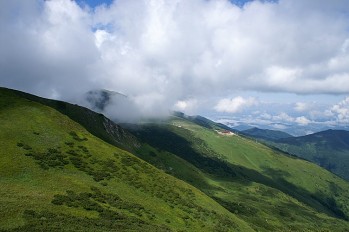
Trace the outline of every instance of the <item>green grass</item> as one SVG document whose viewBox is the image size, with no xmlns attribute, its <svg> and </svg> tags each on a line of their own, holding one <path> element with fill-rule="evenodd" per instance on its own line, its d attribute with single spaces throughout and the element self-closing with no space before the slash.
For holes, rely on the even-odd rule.
<svg viewBox="0 0 349 232">
<path fill-rule="evenodd" d="M 334 228 L 338 231 L 347 231 L 349 223 L 343 219 L 348 218 L 349 184 L 343 180 L 323 169 L 309 162 L 291 157 L 271 149 L 259 143 L 239 136 L 222 136 L 210 128 L 204 127 L 182 117 L 173 117 L 166 125 L 146 124 L 133 130 L 134 135 L 140 139 L 144 144 L 137 153 L 142 158 L 162 169 L 170 174 L 182 179 L 200 189 L 227 209 L 247 222 L 255 229 L 259 231 L 330 231 Z"/>
<path fill-rule="evenodd" d="M 8 90 L 0 90 L 0 230 L 12 231 L 252 231 L 250 226 L 196 188 L 163 172 L 129 153 L 105 142 L 89 133 L 86 129 L 66 116 L 47 106 L 22 98 Z"/>
<path fill-rule="evenodd" d="M 37 96 L 25 93 L 20 91 L 12 90 L 0 87 L 0 90 L 4 93 L 11 94 L 15 94 L 20 97 L 48 106 L 56 110 L 65 115 L 85 128 L 89 132 L 95 136 L 105 141 L 122 149 L 129 149 L 134 146 L 138 146 L 137 141 L 131 134 L 126 131 L 121 127 L 107 118 L 102 114 L 94 112 L 84 107 L 78 105 L 72 104 L 65 102 L 42 98 Z"/>
<path fill-rule="evenodd" d="M 219 135 L 215 130 L 228 129 L 201 117 L 174 117 L 160 124 L 129 125 L 132 134 L 100 115 L 78 106 L 37 97 L 16 91 L 0 89 L 0 204 L 0 230 L 29 231 L 254 231 L 348 231 L 349 186 L 346 181 L 309 162 L 291 157 L 244 137 Z M 135 155 L 128 152 L 119 148 L 125 148 Z"/>
</svg>

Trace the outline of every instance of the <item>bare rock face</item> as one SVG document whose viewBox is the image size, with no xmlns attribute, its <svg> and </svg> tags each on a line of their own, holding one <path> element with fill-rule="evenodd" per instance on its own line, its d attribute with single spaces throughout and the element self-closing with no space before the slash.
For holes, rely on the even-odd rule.
<svg viewBox="0 0 349 232">
<path fill-rule="evenodd" d="M 104 117 L 103 125 L 106 131 L 115 141 L 115 142 L 125 144 L 129 147 L 139 148 L 141 145 L 137 139 L 137 138 L 133 136 L 133 135 L 126 131 L 119 125 L 108 119 L 109 118 Z"/>
</svg>

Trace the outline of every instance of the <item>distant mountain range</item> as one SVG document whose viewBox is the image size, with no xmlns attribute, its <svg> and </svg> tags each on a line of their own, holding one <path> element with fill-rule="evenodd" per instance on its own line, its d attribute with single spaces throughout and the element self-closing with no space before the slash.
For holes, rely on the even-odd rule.
<svg viewBox="0 0 349 232">
<path fill-rule="evenodd" d="M 262 124 L 250 122 L 249 123 L 241 122 L 237 119 L 233 119 L 231 122 L 229 118 L 216 118 L 215 121 L 222 122 L 228 126 L 238 131 L 242 131 L 253 128 L 258 128 L 271 130 L 280 131 L 287 133 L 294 136 L 302 136 L 314 133 L 331 129 L 334 130 L 349 130 L 349 125 L 345 126 L 344 125 L 340 126 L 332 125 L 331 126 L 319 123 L 310 123 L 306 125 L 301 125 L 294 123 L 281 123 L 273 122 L 275 123 Z"/>
<path fill-rule="evenodd" d="M 262 139 L 268 144 L 277 148 L 283 151 L 297 156 L 313 162 L 342 177 L 349 180 L 349 131 L 343 130 L 327 130 L 304 136 L 294 137 L 283 132 L 279 131 L 274 131 L 263 129 L 254 128 L 247 130 L 241 131 L 242 134 L 258 139 Z"/>
<path fill-rule="evenodd" d="M 293 137 L 293 136 L 285 132 L 274 130 L 264 129 L 260 129 L 256 127 L 253 128 L 241 131 L 242 134 L 256 138 L 270 140 L 274 141 L 280 139 L 288 138 Z"/>
</svg>

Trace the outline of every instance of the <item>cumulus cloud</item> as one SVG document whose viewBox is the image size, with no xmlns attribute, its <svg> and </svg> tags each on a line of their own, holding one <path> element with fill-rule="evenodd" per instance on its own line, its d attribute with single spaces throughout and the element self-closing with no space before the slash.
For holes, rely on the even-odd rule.
<svg viewBox="0 0 349 232">
<path fill-rule="evenodd" d="M 298 102 L 296 103 L 295 104 L 294 109 L 299 112 L 303 112 L 309 110 L 310 107 L 308 103 L 302 102 Z"/>
<path fill-rule="evenodd" d="M 272 121 L 277 122 L 285 122 L 289 123 L 294 122 L 294 118 L 287 114 L 288 113 L 283 112 L 277 115 L 272 116 Z"/>
<path fill-rule="evenodd" d="M 174 110 L 180 111 L 185 113 L 190 114 L 194 113 L 198 106 L 198 104 L 199 104 L 197 99 L 189 99 L 187 100 L 181 100 L 176 102 L 174 106 Z"/>
<path fill-rule="evenodd" d="M 291 125 L 295 123 L 299 125 L 305 126 L 312 122 L 305 116 L 293 117 L 284 112 L 283 112 L 278 115 L 272 116 L 271 119 L 274 122 L 280 122 L 289 123 Z"/>
<path fill-rule="evenodd" d="M 314 121 L 310 120 L 307 116 L 296 116 L 292 115 L 292 116 L 284 112 L 282 112 L 281 114 L 275 115 L 271 117 L 271 122 L 279 123 L 280 122 L 287 123 L 290 125 L 296 124 L 301 125 L 307 125 L 313 122 Z"/>
<path fill-rule="evenodd" d="M 349 124 L 349 97 L 345 97 L 347 98 L 337 104 L 334 105 L 330 110 L 330 111 L 336 118 L 339 123 L 348 124 Z"/>
<path fill-rule="evenodd" d="M 300 125 L 308 125 L 311 121 L 307 118 L 304 116 L 299 117 L 295 118 L 295 122 Z"/>
<path fill-rule="evenodd" d="M 240 7 L 227 0 L 120 0 L 93 9 L 79 6 L 76 2 L 67 0 L 13 0 L 0 2 L 0 85 L 19 89 L 44 96 L 68 100 L 81 95 L 92 89 L 107 89 L 124 93 L 129 96 L 143 114 L 164 113 L 173 106 L 180 107 L 185 104 L 175 104 L 182 99 L 188 99 L 192 96 L 212 96 L 225 94 L 229 95 L 236 90 L 246 90 L 270 92 L 345 94 L 349 94 L 349 5 L 346 0 L 322 1 L 311 0 L 252 1 Z M 223 99 L 216 106 L 217 110 L 223 112 L 236 112 L 251 104 L 248 99 Z"/>
<path fill-rule="evenodd" d="M 68 99 L 80 94 L 84 93 L 94 85 L 94 79 L 98 78 L 92 70 L 94 65 L 98 60 L 99 53 L 95 45 L 93 32 L 91 33 L 89 21 L 90 15 L 75 4 L 69 1 L 37 1 L 33 0 L 23 1 L 16 0 L 12 1 L 0 1 L 0 85 L 15 88 L 38 94 L 43 96 L 64 99 Z"/>
<path fill-rule="evenodd" d="M 220 99 L 214 108 L 217 112 L 221 112 L 234 113 L 242 111 L 244 109 L 258 104 L 258 101 L 254 98 L 244 98 L 240 96 L 230 99 L 228 98 Z"/>
</svg>

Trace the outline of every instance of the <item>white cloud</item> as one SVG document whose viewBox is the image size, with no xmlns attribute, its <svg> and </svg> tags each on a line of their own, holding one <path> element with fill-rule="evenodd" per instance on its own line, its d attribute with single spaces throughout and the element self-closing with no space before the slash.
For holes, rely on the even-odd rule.
<svg viewBox="0 0 349 232">
<path fill-rule="evenodd" d="M 302 117 L 297 117 L 295 120 L 296 123 L 300 125 L 308 125 L 311 121 L 307 118 L 304 116 L 300 116 Z"/>
<path fill-rule="evenodd" d="M 260 118 L 268 120 L 272 119 L 272 115 L 271 115 L 267 113 L 264 113 L 260 115 Z"/>
<path fill-rule="evenodd" d="M 273 121 L 280 122 L 294 122 L 294 118 L 287 114 L 288 113 L 283 112 L 278 115 L 273 116 L 272 119 Z"/>
<path fill-rule="evenodd" d="M 103 88 L 124 93 L 134 100 L 143 113 L 163 112 L 175 105 L 179 100 L 200 96 L 200 98 L 230 95 L 238 90 L 250 90 L 260 92 L 275 92 L 336 94 L 349 93 L 349 13 L 349 5 L 346 0 L 323 1 L 281 0 L 275 3 L 267 1 L 253 1 L 241 8 L 226 0 L 175 0 L 116 0 L 109 6 L 104 5 L 93 10 L 79 7 L 74 1 L 64 0 L 46 1 L 42 0 L 10 1 L 0 1 L 0 85 L 23 90 L 48 97 L 54 97 L 68 100 L 91 89 Z M 248 99 L 224 99 L 217 106 L 218 111 L 227 112 L 237 112 L 250 105 Z M 338 113 L 341 121 L 346 120 L 345 113 Z"/>
<path fill-rule="evenodd" d="M 279 130 L 283 130 L 287 129 L 287 126 L 280 124 L 274 124 L 272 125 L 273 129 Z"/>
<path fill-rule="evenodd" d="M 244 98 L 240 96 L 236 97 L 231 99 L 227 98 L 219 100 L 219 101 L 214 108 L 217 112 L 221 112 L 234 113 L 242 111 L 244 109 L 258 104 L 258 101 L 254 98 Z"/>
<path fill-rule="evenodd" d="M 179 110 L 183 111 L 187 108 L 188 104 L 186 101 L 179 101 L 175 104 L 175 108 Z"/>
<path fill-rule="evenodd" d="M 286 86 L 293 83 L 294 82 L 302 75 L 302 70 L 298 68 L 289 68 L 274 66 L 267 68 L 266 73 L 268 84 L 273 87 L 274 86 L 280 87 L 281 86 Z"/>
<path fill-rule="evenodd" d="M 336 104 L 331 108 L 330 112 L 334 114 L 338 122 L 341 123 L 345 124 L 349 124 L 349 97 L 347 97 L 347 98 L 337 104 Z"/>
<path fill-rule="evenodd" d="M 299 112 L 303 112 L 308 110 L 309 108 L 309 104 L 307 103 L 302 102 L 299 102 L 295 103 L 294 109 Z"/>
<path fill-rule="evenodd" d="M 177 101 L 174 106 L 174 110 L 177 110 L 183 112 L 187 114 L 191 114 L 195 112 L 195 111 L 198 106 L 198 101 L 195 99 L 187 99 L 189 100 L 185 100 Z"/>
<path fill-rule="evenodd" d="M 305 116 L 293 117 L 288 114 L 284 112 L 283 112 L 279 114 L 271 117 L 270 123 L 274 122 L 277 123 L 286 123 L 291 125 L 296 123 L 296 124 L 305 126 L 306 125 L 307 125 L 312 122 L 306 117 Z"/>
</svg>

